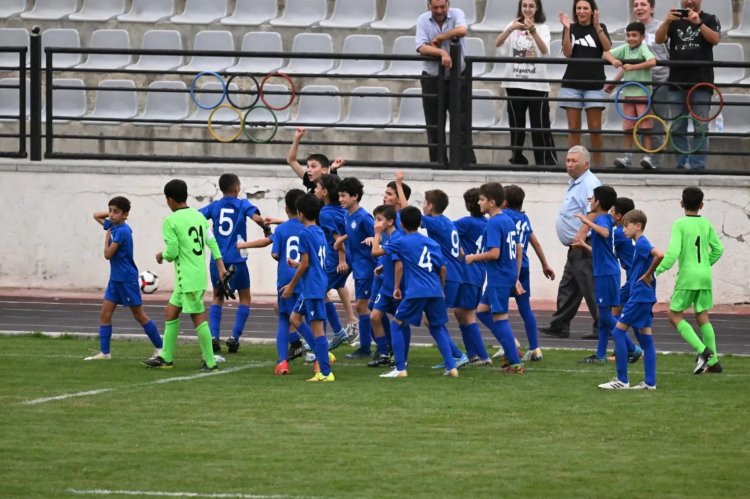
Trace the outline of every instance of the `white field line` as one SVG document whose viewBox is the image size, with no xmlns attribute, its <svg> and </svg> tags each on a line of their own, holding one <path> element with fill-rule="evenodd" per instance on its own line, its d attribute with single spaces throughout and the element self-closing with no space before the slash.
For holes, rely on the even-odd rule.
<svg viewBox="0 0 750 499">
<path fill-rule="evenodd" d="M 186 492 L 150 491 L 124 490 L 90 489 L 92 490 L 67 489 L 68 492 L 74 495 L 88 495 L 111 496 L 117 495 L 147 497 L 177 497 L 223 499 L 302 499 L 303 496 L 275 495 L 267 495 L 236 493 L 208 493 Z"/>
</svg>

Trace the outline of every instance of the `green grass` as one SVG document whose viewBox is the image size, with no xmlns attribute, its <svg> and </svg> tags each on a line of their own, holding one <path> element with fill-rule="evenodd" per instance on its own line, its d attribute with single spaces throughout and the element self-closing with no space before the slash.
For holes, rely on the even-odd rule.
<svg viewBox="0 0 750 499">
<path fill-rule="evenodd" d="M 750 358 L 722 357 L 725 374 L 692 376 L 692 356 L 659 356 L 657 392 L 605 392 L 595 387 L 613 376 L 613 367 L 577 365 L 581 352 L 546 350 L 544 361 L 528 366 L 527 376 L 504 376 L 495 368 L 464 369 L 459 379 L 447 379 L 428 367 L 439 359 L 435 348 L 415 348 L 412 352 L 408 379 L 378 379 L 379 371 L 345 361 L 339 349 L 335 384 L 305 384 L 310 368 L 295 360 L 291 377 L 273 377 L 272 346 L 246 346 L 222 367 L 242 370 L 157 385 L 156 380 L 194 375 L 200 363 L 197 344 L 179 344 L 173 370 L 151 371 L 139 367 L 137 361 L 151 352 L 146 343 L 114 341 L 112 362 L 82 362 L 82 358 L 97 342 L 24 337 L 0 338 L 0 497 L 74 497 L 70 489 L 173 492 L 351 498 L 358 497 L 747 497 L 748 430 Z M 106 393 L 26 405 L 28 400 L 107 388 Z M 633 367 L 631 381 L 642 380 L 641 363 Z"/>
</svg>

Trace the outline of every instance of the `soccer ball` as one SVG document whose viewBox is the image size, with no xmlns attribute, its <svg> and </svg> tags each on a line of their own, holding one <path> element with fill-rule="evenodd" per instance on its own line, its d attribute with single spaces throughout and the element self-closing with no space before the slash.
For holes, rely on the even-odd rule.
<svg viewBox="0 0 750 499">
<path fill-rule="evenodd" d="M 139 274 L 139 283 L 141 291 L 146 294 L 151 294 L 158 290 L 158 276 L 150 271 L 144 271 Z"/>
</svg>

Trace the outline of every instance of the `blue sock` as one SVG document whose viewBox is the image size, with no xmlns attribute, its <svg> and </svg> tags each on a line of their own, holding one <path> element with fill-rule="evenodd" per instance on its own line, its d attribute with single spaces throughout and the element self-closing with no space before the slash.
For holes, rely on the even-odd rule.
<svg viewBox="0 0 750 499">
<path fill-rule="evenodd" d="M 430 326 L 429 330 L 432 337 L 433 337 L 442 356 L 447 370 L 450 370 L 456 367 L 456 365 L 450 344 L 451 340 L 448 331 L 444 325 L 438 326 Z"/>
<path fill-rule="evenodd" d="M 359 323 L 360 345 L 359 349 L 364 352 L 369 353 L 371 352 L 371 344 L 372 340 L 371 337 L 372 335 L 371 322 L 369 314 L 359 315 Z"/>
<path fill-rule="evenodd" d="M 606 357 L 609 338 L 609 336 L 615 327 L 614 318 L 611 312 L 611 308 L 608 306 L 601 306 L 597 308 L 599 312 L 598 327 L 598 341 L 597 345 L 596 356 L 601 359 Z"/>
<path fill-rule="evenodd" d="M 309 325 L 303 322 L 297 328 L 297 332 L 302 335 L 302 336 L 311 348 L 315 348 L 315 341 L 313 333 Z M 326 351 L 327 353 L 327 348 Z"/>
<path fill-rule="evenodd" d="M 250 308 L 245 305 L 239 305 L 236 313 L 234 327 L 233 325 L 232 336 L 235 340 L 239 340 L 240 337 L 244 329 L 245 324 L 250 314 Z"/>
<path fill-rule="evenodd" d="M 492 314 L 488 311 L 486 312 L 477 312 L 476 315 L 478 320 L 490 331 L 492 331 L 493 323 Z"/>
<path fill-rule="evenodd" d="M 330 302 L 325 302 L 326 316 L 329 323 L 334 334 L 338 334 L 342 329 L 341 323 L 334 303 Z"/>
<path fill-rule="evenodd" d="M 508 319 L 503 319 L 492 322 L 492 333 L 500 343 L 505 353 L 507 359 L 511 365 L 516 365 L 521 363 L 513 334 Z"/>
<path fill-rule="evenodd" d="M 100 325 L 99 332 L 100 352 L 107 354 L 111 353 L 110 352 L 110 347 L 112 332 L 112 324 L 106 325 Z"/>
<path fill-rule="evenodd" d="M 394 359 L 397 370 L 402 371 L 406 369 L 406 345 L 404 331 L 404 325 L 400 325 L 394 321 L 391 323 L 391 342 L 394 355 Z"/>
<path fill-rule="evenodd" d="M 302 338 L 298 332 L 294 331 L 295 332 L 290 332 L 288 337 L 289 339 L 289 343 L 293 343 L 297 341 L 301 341 L 303 339 Z M 289 316 L 285 314 L 281 314 L 279 315 L 283 315 L 288 318 Z"/>
<path fill-rule="evenodd" d="M 449 334 L 448 336 L 449 344 L 451 351 L 452 354 L 455 359 L 460 359 L 464 354 L 458 347 Z M 446 330 L 447 332 L 447 327 Z"/>
<path fill-rule="evenodd" d="M 615 348 L 616 366 L 617 378 L 624 383 L 628 383 L 628 358 L 625 337 L 627 337 L 627 330 L 620 329 L 615 327 L 612 332 Z"/>
<path fill-rule="evenodd" d="M 486 349 L 481 333 L 479 325 L 475 322 L 468 325 L 469 335 L 474 346 L 476 353 L 480 359 L 484 360 L 490 357 Z"/>
<path fill-rule="evenodd" d="M 387 344 L 390 346 L 391 344 L 391 337 L 390 322 L 386 316 L 385 314 L 384 314 L 381 320 L 382 325 L 384 333 L 386 337 Z"/>
<path fill-rule="evenodd" d="M 277 333 L 276 338 L 277 358 L 279 362 L 287 360 L 288 347 L 290 334 L 289 315 L 280 313 L 277 320 Z"/>
<path fill-rule="evenodd" d="M 380 337 L 373 337 L 376 344 L 376 353 L 379 355 L 388 355 L 389 353 L 388 345 L 388 341 L 385 335 Z"/>
<path fill-rule="evenodd" d="M 533 350 L 539 347 L 538 340 L 537 320 L 530 304 L 530 298 L 528 293 L 523 294 L 515 297 L 519 313 L 523 320 L 526 334 L 529 344 L 529 350 Z"/>
<path fill-rule="evenodd" d="M 212 338 L 220 338 L 220 325 L 222 318 L 222 305 L 211 305 L 209 309 L 209 327 L 211 334 Z"/>
<path fill-rule="evenodd" d="M 411 335 L 411 330 L 409 324 L 404 323 L 401 327 L 402 329 L 404 340 L 404 357 L 406 362 L 408 362 L 408 356 L 410 347 Z"/>
<path fill-rule="evenodd" d="M 627 350 L 627 353 L 630 354 L 634 352 L 635 350 L 635 345 L 628 335 L 626 333 L 625 338 L 625 342 Z"/>
<path fill-rule="evenodd" d="M 328 342 L 327 338 L 323 335 L 314 339 L 314 349 L 319 366 L 322 374 L 325 376 L 329 375 L 331 372 L 331 368 L 329 359 L 328 354 Z"/>
<path fill-rule="evenodd" d="M 470 334 L 470 324 L 458 325 L 461 332 L 463 343 L 465 347 L 466 353 L 469 358 L 472 358 L 478 355 L 474 344 L 474 340 Z"/>
<path fill-rule="evenodd" d="M 157 327 L 153 321 L 149 320 L 146 324 L 142 326 L 145 333 L 155 347 L 161 349 L 163 345 L 162 339 L 159 334 Z"/>
<path fill-rule="evenodd" d="M 638 333 L 637 338 L 644 352 L 644 371 L 646 384 L 652 386 L 656 386 L 656 353 L 654 341 L 652 335 Z"/>
</svg>

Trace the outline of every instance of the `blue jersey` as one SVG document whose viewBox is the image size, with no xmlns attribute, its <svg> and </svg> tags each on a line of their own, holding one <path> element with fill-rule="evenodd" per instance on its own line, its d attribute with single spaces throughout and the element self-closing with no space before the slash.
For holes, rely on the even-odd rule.
<svg viewBox="0 0 750 499">
<path fill-rule="evenodd" d="M 326 271 L 329 273 L 335 272 L 339 262 L 338 253 L 334 248 L 335 239 L 334 234 L 340 237 L 346 235 L 346 218 L 347 212 L 338 205 L 329 204 L 323 207 L 320 212 L 319 217 L 318 224 L 323 231 L 326 239 L 327 250 L 326 251 Z M 349 259 L 349 255 L 347 255 L 347 262 Z"/>
<path fill-rule="evenodd" d="M 427 230 L 428 237 L 437 242 L 441 249 L 447 270 L 446 281 L 457 282 L 463 282 L 463 275 L 461 263 L 459 259 L 460 253 L 460 240 L 458 232 L 453 222 L 444 215 L 436 216 L 423 216 L 421 226 Z"/>
<path fill-rule="evenodd" d="M 523 249 L 522 268 L 529 268 L 529 261 L 527 253 L 530 238 L 533 233 L 531 223 L 527 215 L 523 212 L 516 210 L 507 208 L 502 211 L 511 218 L 515 225 L 518 242 L 522 245 Z"/>
<path fill-rule="evenodd" d="M 371 253 L 371 248 L 363 243 L 364 240 L 374 236 L 374 219 L 367 211 L 360 207 L 359 209 L 352 214 L 348 214 L 346 218 L 346 233 L 348 237 L 347 243 L 351 260 L 354 279 L 372 279 L 376 262 Z"/>
<path fill-rule="evenodd" d="M 287 259 L 297 262 L 301 261 L 299 248 L 300 242 L 300 234 L 305 227 L 298 218 L 293 218 L 279 225 L 270 237 L 272 241 L 272 254 L 278 256 L 277 275 L 277 290 L 289 283 L 292 279 L 297 269 L 288 266 Z"/>
<path fill-rule="evenodd" d="M 517 237 L 512 219 L 503 213 L 499 213 L 490 218 L 487 224 L 485 239 L 485 251 L 497 248 L 501 251 L 498 259 L 486 262 L 487 286 L 493 288 L 513 288 L 518 280 L 518 273 L 516 257 L 516 251 Z"/>
<path fill-rule="evenodd" d="M 438 244 L 429 238 L 419 233 L 410 233 L 391 240 L 385 249 L 394 261 L 401 261 L 404 269 L 404 273 L 402 286 L 404 299 L 444 297 L 440 275 L 440 269 L 444 264 L 441 250 Z"/>
<path fill-rule="evenodd" d="M 395 264 L 390 254 L 387 254 L 382 256 L 378 259 L 379 265 L 382 265 L 383 270 L 381 275 L 382 277 L 382 287 L 389 295 L 394 290 L 395 282 Z M 399 231 L 394 230 L 390 235 L 383 233 L 381 237 L 381 247 L 384 248 L 404 236 Z"/>
<path fill-rule="evenodd" d="M 487 218 L 483 217 L 467 216 L 455 221 L 454 224 L 458 231 L 460 242 L 464 255 L 477 254 L 482 252 L 484 247 L 484 240 L 487 223 Z M 486 274 L 485 266 L 484 262 L 476 262 L 470 265 L 462 261 L 464 278 L 463 283 L 469 284 L 480 287 L 484 285 Z"/>
<path fill-rule="evenodd" d="M 326 243 L 324 234 L 321 228 L 316 225 L 312 225 L 304 227 L 300 234 L 299 253 L 308 255 L 309 266 L 301 279 L 301 286 L 299 290 L 304 299 L 324 299 L 326 295 L 328 281 L 325 269 L 326 249 Z"/>
<path fill-rule="evenodd" d="M 205 217 L 213 222 L 213 232 L 225 264 L 242 263 L 246 260 L 236 248 L 236 244 L 240 238 L 244 241 L 247 231 L 246 218 L 251 217 L 258 212 L 257 208 L 246 199 L 242 199 L 232 196 L 225 196 L 219 200 L 213 202 L 199 210 Z"/>
<path fill-rule="evenodd" d="M 642 281 L 637 281 L 649 268 L 654 260 L 651 254 L 653 247 L 648 239 L 642 235 L 635 243 L 634 257 L 632 262 L 630 283 L 631 287 L 630 292 L 629 302 L 654 303 L 657 301 L 656 296 L 656 283 L 655 279 L 650 286 Z"/>
<path fill-rule="evenodd" d="M 103 228 L 110 230 L 110 245 L 114 243 L 118 243 L 118 248 L 114 255 L 110 259 L 110 281 L 119 282 L 138 281 L 138 271 L 134 262 L 132 230 L 128 224 L 124 222 L 118 225 L 113 224 L 107 219 Z"/>
<path fill-rule="evenodd" d="M 616 255 L 621 267 L 626 271 L 626 280 L 629 279 L 631 272 L 631 266 L 635 249 L 635 241 L 626 237 L 622 226 L 615 228 L 614 238 L 615 250 Z"/>
<path fill-rule="evenodd" d="M 615 255 L 614 232 L 614 220 L 612 216 L 608 214 L 600 214 L 593 222 L 599 226 L 609 230 L 609 236 L 605 238 L 599 235 L 596 231 L 592 231 L 591 243 L 593 262 L 593 276 L 601 276 L 620 275 L 620 269 L 618 261 Z"/>
</svg>

